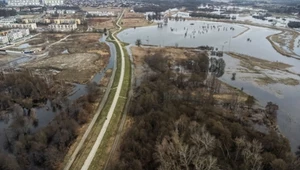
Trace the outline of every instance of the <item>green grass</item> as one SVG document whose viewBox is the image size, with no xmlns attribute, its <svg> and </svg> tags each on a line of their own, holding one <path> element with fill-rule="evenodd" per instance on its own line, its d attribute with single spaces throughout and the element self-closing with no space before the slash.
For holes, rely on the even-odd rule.
<svg viewBox="0 0 300 170">
<path fill-rule="evenodd" d="M 120 94 L 120 98 L 119 98 L 113 115 L 109 126 L 106 132 L 102 142 L 100 145 L 94 158 L 89 169 L 93 170 L 96 169 L 103 169 L 104 167 L 110 152 L 114 139 L 117 134 L 117 132 L 122 115 L 123 112 L 126 104 L 131 81 L 131 69 L 130 60 L 126 50 L 122 47 L 124 49 L 125 65 L 125 71 L 123 83 L 122 88 Z"/>
</svg>

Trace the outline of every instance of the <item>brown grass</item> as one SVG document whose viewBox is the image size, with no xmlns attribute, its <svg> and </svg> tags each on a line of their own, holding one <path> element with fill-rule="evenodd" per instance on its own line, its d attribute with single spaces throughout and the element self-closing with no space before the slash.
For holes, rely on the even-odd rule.
<svg viewBox="0 0 300 170">
<path fill-rule="evenodd" d="M 109 48 L 105 43 L 99 43 L 100 34 L 95 34 L 92 33 L 88 34 L 75 34 L 69 37 L 64 41 L 60 43 L 53 45 L 49 50 L 49 55 L 52 56 L 45 59 L 36 60 L 32 62 L 23 64 L 22 66 L 28 68 L 39 68 L 45 70 L 56 70 L 55 77 L 56 79 L 70 82 L 85 83 L 90 80 L 93 75 L 103 69 L 107 63 L 109 58 Z M 68 50 L 70 54 L 61 54 L 63 50 Z"/>
<path fill-rule="evenodd" d="M 277 78 L 277 79 L 266 76 L 262 77 L 260 77 L 255 80 L 259 85 L 263 85 L 274 84 L 278 83 L 286 85 L 293 86 L 299 85 L 299 80 L 297 80 L 293 78 Z"/>
<path fill-rule="evenodd" d="M 115 28 L 115 23 L 114 25 L 115 19 L 115 17 L 96 17 L 94 18 L 89 18 L 88 21 L 88 26 L 89 26 L 96 29 L 102 29 L 106 28 L 107 29 L 111 29 Z"/>
<path fill-rule="evenodd" d="M 296 56 L 300 57 L 300 56 L 296 54 L 293 52 L 294 48 L 294 42 L 295 40 L 299 35 L 300 34 L 294 31 L 282 31 L 282 32 L 275 34 L 271 35 L 266 38 L 271 44 L 276 51 L 281 54 L 288 57 L 292 57 L 298 59 L 300 59 L 294 56 Z M 287 43 L 283 38 L 287 35 L 291 35 L 292 37 Z M 291 50 L 289 51 L 287 51 L 281 47 L 286 46 Z M 279 44 L 279 46 L 274 43 L 275 42 Z"/>
<path fill-rule="evenodd" d="M 283 71 L 288 68 L 292 66 L 284 63 L 278 62 L 273 62 L 257 58 L 250 56 L 249 56 L 242 54 L 235 53 L 229 52 L 225 53 L 231 56 L 240 60 L 242 66 L 249 69 L 249 70 L 253 70 L 254 67 L 257 66 L 264 69 L 275 70 L 283 70 Z"/>
<path fill-rule="evenodd" d="M 123 28 L 127 28 L 140 27 L 146 26 L 153 25 L 153 22 L 150 22 L 144 18 L 123 18 L 121 22 Z"/>
</svg>

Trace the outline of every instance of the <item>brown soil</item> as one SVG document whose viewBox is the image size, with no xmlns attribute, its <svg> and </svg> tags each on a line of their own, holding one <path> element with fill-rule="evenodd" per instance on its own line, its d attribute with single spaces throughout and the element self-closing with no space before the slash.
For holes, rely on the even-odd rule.
<svg viewBox="0 0 300 170">
<path fill-rule="evenodd" d="M 145 18 L 144 14 L 140 13 L 131 12 L 128 10 L 127 9 L 124 13 L 123 18 Z"/>
<path fill-rule="evenodd" d="M 44 70 L 52 71 L 56 79 L 64 81 L 71 82 L 85 83 L 90 80 L 93 75 L 103 69 L 108 62 L 109 56 L 109 47 L 104 43 L 99 43 L 100 34 L 75 34 L 69 37 L 66 40 L 52 46 L 49 50 L 49 56 L 45 59 L 41 58 L 30 63 L 26 63 L 22 65 L 22 67 L 31 68 L 36 68 Z M 69 54 L 61 54 L 63 50 L 68 50 Z"/>
<path fill-rule="evenodd" d="M 153 24 L 153 22 L 150 22 L 144 18 L 123 18 L 121 21 L 122 27 L 124 28 L 128 28 L 139 27 L 148 26 Z"/>
<path fill-rule="evenodd" d="M 17 58 L 19 56 L 13 55 L 0 55 L 0 66 L 9 62 Z"/>
<path fill-rule="evenodd" d="M 84 11 L 90 12 L 95 11 L 100 11 L 105 12 L 105 11 L 117 13 L 120 12 L 122 12 L 122 8 L 110 7 L 103 8 L 91 7 L 82 7 L 80 8 Z"/>
<path fill-rule="evenodd" d="M 106 28 L 107 29 L 111 29 L 115 28 L 115 24 L 114 23 L 116 18 L 114 17 L 93 17 L 95 18 L 90 18 L 87 20 L 88 24 L 88 26 L 89 26 L 96 29 L 102 29 Z"/>
<path fill-rule="evenodd" d="M 178 48 L 168 47 L 161 48 L 163 47 L 153 47 L 145 48 L 139 47 L 133 46 L 135 47 L 131 47 L 132 52 L 134 59 L 134 63 L 136 64 L 140 63 L 144 61 L 144 57 L 150 54 L 161 53 L 163 53 L 165 57 L 169 56 L 173 56 L 171 57 L 176 60 L 183 59 L 187 59 L 189 56 L 194 55 L 195 55 L 195 51 L 194 53 L 191 49 Z"/>
<path fill-rule="evenodd" d="M 105 63 L 104 58 L 103 58 L 96 54 L 82 53 L 78 53 L 76 54 L 68 54 L 60 55 L 43 60 L 30 63 L 26 64 L 27 69 L 28 68 L 34 68 L 50 70 L 56 70 L 57 74 L 55 75 L 56 79 L 65 81 L 72 82 L 84 83 L 90 80 L 91 76 L 97 72 L 98 72 L 104 67 Z"/>
<path fill-rule="evenodd" d="M 69 50 L 67 51 L 71 54 L 82 53 L 87 53 L 85 52 L 91 53 L 95 53 L 100 55 L 107 56 L 109 55 L 109 48 L 103 43 L 99 43 L 99 41 L 100 35 L 95 33 L 88 33 L 86 34 L 76 34 L 72 35 L 65 40 L 60 43 L 53 45 L 49 50 L 49 55 L 52 56 L 60 55 L 64 50 Z"/>
</svg>

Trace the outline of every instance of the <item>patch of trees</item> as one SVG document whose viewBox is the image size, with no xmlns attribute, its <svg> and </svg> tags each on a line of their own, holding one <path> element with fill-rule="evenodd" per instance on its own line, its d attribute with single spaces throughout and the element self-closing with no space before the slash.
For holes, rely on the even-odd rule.
<svg viewBox="0 0 300 170">
<path fill-rule="evenodd" d="M 163 12 L 169 9 L 169 8 L 164 6 L 150 5 L 146 5 L 148 6 L 137 7 L 139 6 L 134 7 L 134 11 L 137 12 L 143 13 L 150 12 Z"/>
<path fill-rule="evenodd" d="M 293 28 L 300 28 L 300 22 L 295 21 L 291 21 L 288 23 L 288 27 Z"/>
<path fill-rule="evenodd" d="M 44 102 L 45 100 L 49 95 L 50 98 L 50 91 L 48 86 L 45 82 L 45 80 L 38 76 L 32 75 L 30 70 L 23 72 L 18 72 L 6 74 L 2 74 L 0 77 L 0 91 L 1 97 L 0 110 L 5 110 L 12 106 L 15 102 L 21 105 L 22 107 L 30 109 L 34 106 L 41 102 Z"/>
<path fill-rule="evenodd" d="M 52 8 L 59 10 L 72 10 L 81 11 L 81 10 L 79 6 L 55 6 Z"/>
<path fill-rule="evenodd" d="M 161 20 L 162 18 L 162 16 L 160 12 L 155 12 L 155 14 L 151 15 L 152 14 L 148 14 L 147 18 L 149 21 L 156 20 Z"/>
<path fill-rule="evenodd" d="M 189 15 L 192 17 L 202 17 L 206 18 L 219 19 L 230 19 L 230 18 L 229 16 L 221 15 L 206 13 L 198 13 L 194 12 Z"/>
<path fill-rule="evenodd" d="M 1 85 L 1 89 L 6 89 L 4 94 L 9 94 L 12 96 L 4 96 L 0 98 L 1 110 L 6 109 L 11 112 L 11 116 L 12 122 L 9 128 L 5 130 L 6 139 L 4 148 L 6 152 L 0 154 L 0 169 L 10 170 L 53 169 L 60 169 L 62 161 L 71 144 L 75 140 L 78 135 L 78 131 L 81 125 L 85 124 L 88 120 L 93 110 L 91 103 L 95 102 L 101 92 L 100 87 L 94 83 L 87 84 L 88 95 L 80 98 L 72 102 L 67 98 L 66 94 L 60 93 L 60 95 L 53 98 L 50 97 L 52 109 L 57 110 L 59 114 L 45 127 L 40 129 L 36 129 L 33 133 L 33 126 L 38 123 L 36 119 L 35 110 L 33 109 L 27 112 L 24 111 L 21 100 L 23 101 L 31 97 L 36 100 L 47 95 L 52 96 L 46 91 L 52 91 L 46 85 L 45 80 L 29 74 L 23 73 L 14 73 L 9 76 L 0 74 Z M 53 88 L 58 88 L 54 84 Z"/>
<path fill-rule="evenodd" d="M 17 14 L 16 10 L 12 9 L 13 10 L 0 9 L 0 17 L 6 17 L 13 16 L 17 15 Z"/>
<path fill-rule="evenodd" d="M 216 88 L 213 86 L 208 87 L 204 82 L 200 88 L 189 86 L 189 83 L 184 86 L 178 86 L 178 82 L 194 82 L 197 80 L 200 82 L 206 81 L 206 76 L 201 76 L 201 72 L 216 71 L 216 75 L 223 72 L 217 70 L 222 67 L 222 61 L 215 61 L 215 66 L 209 68 L 209 60 L 207 55 L 195 56 L 194 59 L 183 60 L 178 63 L 174 63 L 168 58 L 158 54 L 146 57 L 146 62 L 155 73 L 146 77 L 138 88 L 132 101 L 129 113 L 133 119 L 133 123 L 124 136 L 120 148 L 120 153 L 119 160 L 110 164 L 110 169 L 130 169 L 139 170 L 146 169 L 150 170 L 155 169 L 176 169 L 180 170 L 209 169 L 261 169 L 265 170 L 274 169 L 295 170 L 300 168 L 299 160 L 290 152 L 289 142 L 272 130 L 267 134 L 255 131 L 247 124 L 232 114 L 227 114 L 227 111 L 213 104 L 207 95 L 211 92 L 210 88 Z M 179 98 L 165 97 L 172 92 L 182 96 L 192 96 L 196 94 L 202 98 L 194 101 Z M 173 72 L 174 64 L 188 69 L 193 76 L 189 77 L 183 75 L 181 70 Z M 249 106 L 253 104 L 253 98 L 249 98 L 247 103 Z M 270 111 L 277 110 L 269 103 Z"/>
</svg>

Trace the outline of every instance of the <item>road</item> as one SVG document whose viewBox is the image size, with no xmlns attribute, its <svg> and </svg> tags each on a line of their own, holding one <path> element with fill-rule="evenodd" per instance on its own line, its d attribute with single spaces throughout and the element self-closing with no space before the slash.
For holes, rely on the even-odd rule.
<svg viewBox="0 0 300 170">
<path fill-rule="evenodd" d="M 124 52 L 120 43 L 116 38 L 115 35 L 118 31 L 122 29 L 122 28 L 119 24 L 119 22 L 122 17 L 124 13 L 124 10 L 117 21 L 117 25 L 119 28 L 119 30 L 114 32 L 112 35 L 114 39 L 116 39 L 118 46 L 117 48 L 120 48 L 121 56 L 121 73 L 118 86 L 117 85 L 117 90 L 113 99 L 113 101 L 108 113 L 107 118 L 104 123 L 102 128 L 91 150 L 81 169 L 88 169 L 94 157 L 106 131 L 110 122 L 112 116 L 114 112 L 117 102 L 119 98 L 123 82 L 125 71 L 125 65 Z M 69 170 L 71 167 L 78 154 L 96 121 L 102 109 L 105 102 L 101 102 L 100 106 L 98 108 L 96 113 L 88 127 L 82 138 L 76 148 L 72 154 L 65 167 L 64 170 Z M 111 77 L 112 82 L 111 80 L 110 84 L 102 101 L 106 101 L 107 98 L 112 84 L 115 77 Z"/>
<path fill-rule="evenodd" d="M 123 28 L 119 25 L 119 23 L 124 13 L 124 11 L 123 11 L 118 20 L 116 24 L 119 28 L 119 29 L 112 34 L 112 36 L 116 41 L 120 50 L 121 54 L 121 73 L 119 81 L 115 95 L 112 102 L 111 106 L 107 115 L 107 119 L 106 119 L 100 132 L 90 152 L 81 169 L 82 170 L 87 170 L 89 167 L 101 143 L 106 131 L 108 127 L 113 114 L 119 98 L 123 83 L 125 71 L 125 63 L 124 52 L 119 40 L 115 37 L 115 34 Z"/>
</svg>

